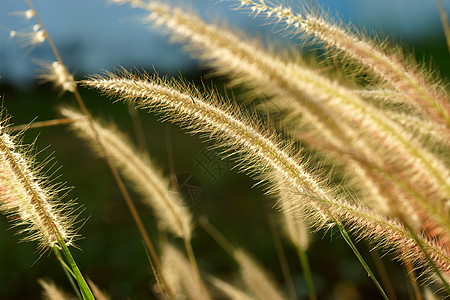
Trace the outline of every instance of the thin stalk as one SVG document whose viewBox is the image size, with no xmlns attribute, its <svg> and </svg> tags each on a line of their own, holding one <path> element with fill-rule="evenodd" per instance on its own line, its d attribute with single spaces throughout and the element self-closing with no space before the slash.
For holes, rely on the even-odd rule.
<svg viewBox="0 0 450 300">
<path fill-rule="evenodd" d="M 299 258 L 303 272 L 310 300 L 316 300 L 317 298 L 314 285 L 312 274 L 307 253 L 301 249 L 297 247 L 297 254 Z"/>
<path fill-rule="evenodd" d="M 38 122 L 36 122 L 29 124 L 24 124 L 20 125 L 12 126 L 10 128 L 13 132 L 16 131 L 21 131 L 27 129 L 33 128 L 37 128 L 53 126 L 65 124 L 68 124 L 76 121 L 78 121 L 71 118 L 59 118 L 61 119 L 50 120 Z"/>
<path fill-rule="evenodd" d="M 407 271 L 408 277 L 409 278 L 414 292 L 415 298 L 415 300 L 423 300 L 420 289 L 417 283 L 417 278 L 413 268 L 410 261 L 406 261 L 405 263 L 405 267 Z"/>
<path fill-rule="evenodd" d="M 414 231 L 412 227 L 401 214 L 398 214 L 399 217 L 406 229 L 409 231 L 410 235 L 425 257 L 425 259 L 434 272 L 442 282 L 444 290 L 450 295 L 450 286 L 448 282 L 443 276 L 441 272 L 425 248 L 422 242 Z"/>
<path fill-rule="evenodd" d="M 185 238 L 184 239 L 184 246 L 193 272 L 199 287 L 201 291 L 200 291 L 203 298 L 204 299 L 209 299 L 209 298 L 206 294 L 206 289 L 203 281 L 201 278 L 197 263 L 195 257 L 192 246 L 189 240 Z"/>
<path fill-rule="evenodd" d="M 438 7 L 442 24 L 447 44 L 450 53 L 450 26 L 448 21 L 448 17 L 443 4 L 442 0 L 436 0 Z"/>
<path fill-rule="evenodd" d="M 199 222 L 200 226 L 210 235 L 221 248 L 232 258 L 234 257 L 234 253 L 236 249 L 233 246 L 219 230 L 212 224 L 209 221 L 206 217 L 202 216 L 201 218 L 200 216 Z"/>
<path fill-rule="evenodd" d="M 83 113 L 87 118 L 100 150 L 108 165 L 130 212 L 147 247 L 154 261 L 157 270 L 160 274 L 160 277 L 169 296 L 174 299 L 174 295 L 167 283 L 161 271 L 162 270 L 160 261 L 157 255 L 153 245 L 145 228 L 134 204 L 117 170 L 112 163 L 102 144 L 98 133 L 93 123 L 92 118 L 78 90 L 78 86 L 76 84 L 73 93 Z M 60 54 L 39 16 L 33 6 L 30 0 L 26 0 L 27 3 L 31 10 L 35 12 L 34 15 L 39 25 L 47 34 L 47 40 L 56 58 L 61 65 L 65 67 L 66 66 Z"/>
<path fill-rule="evenodd" d="M 74 260 L 66 244 L 60 235 L 60 240 L 59 244 L 64 255 L 69 264 L 69 265 L 73 272 L 78 283 L 83 299 L 90 300 L 95 300 L 95 299 L 91 291 Z"/>
<path fill-rule="evenodd" d="M 73 279 L 74 277 L 75 279 L 75 275 L 69 267 L 64 261 L 57 247 L 53 247 L 53 250 L 59 261 L 62 267 L 64 272 L 70 283 L 74 292 L 79 300 L 81 300 L 83 299 L 77 286 Z"/>
<path fill-rule="evenodd" d="M 145 250 L 154 276 L 161 293 L 163 300 L 167 300 L 167 298 L 163 291 L 163 289 L 156 271 L 153 263 L 151 257 L 148 252 L 148 249 L 144 247 Z"/>
<path fill-rule="evenodd" d="M 338 227 L 340 232 L 344 239 L 350 247 L 368 274 L 369 277 L 371 278 L 375 285 L 382 295 L 383 299 L 388 300 L 389 300 L 388 296 L 386 294 L 376 278 L 368 265 L 357 249 L 355 245 L 348 234 L 348 233 L 342 224 L 338 221 L 336 223 Z"/>
<path fill-rule="evenodd" d="M 267 216 L 269 227 L 271 233 L 275 248 L 277 253 L 284 279 L 288 287 L 288 291 L 289 299 L 293 300 L 297 299 L 289 268 L 283 246 L 280 239 L 279 233 L 275 227 L 274 222 L 271 215 L 267 212 Z M 310 296 L 311 300 L 315 300 L 316 299 L 311 297 Z"/>
<path fill-rule="evenodd" d="M 388 296 L 391 300 L 397 300 L 392 284 L 386 269 L 382 260 L 380 257 L 379 252 L 374 249 L 370 251 L 369 251 L 372 257 L 381 279 L 381 281 L 386 290 L 386 292 Z"/>
<path fill-rule="evenodd" d="M 143 151 L 147 149 L 147 142 L 144 129 L 142 123 L 141 119 L 138 112 L 132 106 L 128 106 L 128 110 L 133 126 L 133 128 L 136 138 L 140 150 Z"/>
</svg>

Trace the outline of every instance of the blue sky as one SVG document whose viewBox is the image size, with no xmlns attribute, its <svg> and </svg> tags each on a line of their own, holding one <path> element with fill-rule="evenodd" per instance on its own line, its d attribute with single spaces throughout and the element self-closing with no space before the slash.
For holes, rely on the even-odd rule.
<svg viewBox="0 0 450 300">
<path fill-rule="evenodd" d="M 139 17 L 145 13 L 126 5 L 114 5 L 105 0 L 40 0 L 33 2 L 36 9 L 71 70 L 77 73 L 97 73 L 103 70 L 110 70 L 115 66 L 153 66 L 163 73 L 168 73 L 186 70 L 196 62 L 183 53 L 179 44 L 170 44 L 167 37 L 139 22 Z M 409 43 L 414 43 L 431 36 L 443 36 L 436 1 L 430 0 L 315 0 L 332 15 L 341 17 L 345 22 L 349 21 L 358 26 L 364 26 L 370 30 L 394 36 Z M 33 49 L 21 48 L 19 39 L 9 39 L 10 30 L 20 31 L 29 29 L 35 24 L 34 20 L 27 21 L 23 18 L 11 13 L 28 9 L 24 0 L 0 0 L 0 81 L 14 81 L 18 83 L 35 75 L 36 66 L 32 61 L 36 59 L 54 60 L 46 44 Z M 255 20 L 242 11 L 234 11 L 229 9 L 232 5 L 231 1 L 203 0 L 179 1 L 187 3 L 208 20 L 224 20 L 232 26 L 259 35 L 277 35 L 272 26 L 262 26 L 264 20 Z M 450 6 L 450 1 L 445 1 L 448 10 Z M 296 0 L 291 3 L 300 3 L 301 0 Z M 282 3 L 289 4 L 289 0 Z"/>
</svg>

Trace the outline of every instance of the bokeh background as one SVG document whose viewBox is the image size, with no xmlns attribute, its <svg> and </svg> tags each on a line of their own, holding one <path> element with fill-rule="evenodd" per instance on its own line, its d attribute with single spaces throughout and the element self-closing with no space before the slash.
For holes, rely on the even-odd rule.
<svg viewBox="0 0 450 300">
<path fill-rule="evenodd" d="M 87 221 L 79 232 L 85 237 L 77 242 L 81 250 L 73 250 L 82 271 L 116 299 L 153 299 L 154 282 L 142 242 L 105 163 L 91 154 L 90 150 L 63 126 L 27 130 L 23 141 L 30 143 L 37 138 L 37 149 L 49 148 L 38 155 L 38 159 L 43 159 L 52 151 L 61 168 L 61 180 L 74 187 L 68 197 L 77 199 L 84 208 L 82 215 Z M 221 89 L 224 84 L 224 79 L 211 77 L 207 68 L 184 52 L 181 45 L 170 43 L 168 37 L 142 23 L 139 18 L 146 13 L 126 5 L 113 5 L 104 0 L 40 0 L 33 3 L 70 70 L 78 78 L 120 66 L 157 71 L 161 74 L 171 76 L 182 76 L 198 83 L 214 84 Z M 219 154 L 209 148 L 212 144 L 190 135 L 167 123 L 161 123 L 156 115 L 139 112 L 139 117 L 145 130 L 145 141 L 140 144 L 168 176 L 169 162 L 173 161 L 175 174 L 191 174 L 202 193 L 191 208 L 194 216 L 204 215 L 237 246 L 241 246 L 251 253 L 270 271 L 281 287 L 285 288 L 267 217 L 277 219 L 277 214 L 272 208 L 274 201 L 259 187 L 252 188 L 254 181 L 232 169 L 233 163 L 221 160 Z M 75 106 L 74 97 L 54 91 L 49 84 L 39 85 L 35 78 L 37 68 L 36 61 L 54 61 L 53 55 L 46 43 L 32 48 L 21 46 L 23 40 L 10 38 L 10 31 L 27 31 L 35 24 L 34 20 L 26 20 L 16 13 L 27 9 L 25 1 L 1 0 L 0 6 L 0 93 L 4 106 L 11 115 L 13 124 L 24 124 L 58 118 L 56 107 L 69 104 Z M 401 43 L 408 52 L 413 50 L 416 57 L 448 79 L 450 72 L 450 61 L 435 1 L 413 0 L 381 1 L 335 0 L 315 1 L 333 17 Z M 0 217 L 0 299 L 38 299 L 41 291 L 36 279 L 48 278 L 70 291 L 69 285 L 60 267 L 52 255 L 36 253 L 36 243 L 18 243 L 20 238 L 5 217 Z M 321 299 L 380 299 L 379 294 L 337 232 L 314 233 L 309 255 L 316 285 Z M 181 2 L 189 9 L 195 10 L 208 21 L 223 21 L 251 36 L 257 36 L 266 41 L 273 40 L 277 45 L 296 46 L 307 55 L 310 50 L 302 47 L 303 41 L 284 35 L 281 27 L 265 26 L 265 19 L 250 17 L 244 12 L 231 9 L 234 4 L 228 1 L 190 0 Z M 222 249 L 201 229 L 196 228 L 193 243 L 200 267 L 205 271 L 231 281 L 236 280 L 237 267 Z M 94 115 L 114 122 L 131 137 L 136 137 L 128 106 L 118 103 L 114 104 L 94 91 L 81 90 L 88 107 Z M 293 248 L 283 239 L 284 247 L 299 298 L 305 298 L 306 293 L 300 266 Z M 408 297 L 408 287 L 403 270 L 388 255 L 384 261 L 401 300 Z M 156 223 L 150 210 L 140 204 L 138 195 L 133 195 L 154 241 L 159 239 Z M 357 245 L 372 266 L 374 261 L 365 242 Z M 283 1 L 295 8 L 301 5 L 297 1 Z M 446 9 L 450 9 L 450 3 L 446 1 Z"/>
</svg>

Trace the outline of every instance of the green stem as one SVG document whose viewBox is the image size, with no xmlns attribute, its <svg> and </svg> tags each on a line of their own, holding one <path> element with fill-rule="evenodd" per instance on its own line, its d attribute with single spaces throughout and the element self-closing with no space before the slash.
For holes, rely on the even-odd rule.
<svg viewBox="0 0 450 300">
<path fill-rule="evenodd" d="M 389 299 L 380 284 L 367 264 L 357 249 L 355 245 L 351 239 L 348 233 L 342 224 L 338 220 L 336 223 L 338 227 L 340 232 L 344 239 L 353 251 L 356 256 L 368 274 L 371 278 L 375 285 L 382 295 L 383 299 L 388 300 L 390 300 Z"/>
<path fill-rule="evenodd" d="M 314 286 L 311 269 L 309 263 L 309 262 L 306 251 L 303 250 L 297 247 L 297 253 L 300 260 L 300 261 L 304 275 L 309 296 L 310 300 L 316 300 L 317 298 Z"/>
<path fill-rule="evenodd" d="M 72 278 L 75 278 L 75 274 L 72 271 L 68 265 L 67 267 L 67 265 L 63 259 L 59 250 L 56 246 L 52 246 L 54 247 L 52 248 L 60 263 L 64 270 L 68 271 Z"/>
<path fill-rule="evenodd" d="M 72 270 L 74 274 L 82 295 L 84 300 L 95 300 L 95 299 L 90 289 L 82 275 L 78 267 L 65 242 L 61 239 L 60 240 L 59 245 L 61 246 L 62 250 L 63 253 L 68 262 L 70 267 Z"/>
<path fill-rule="evenodd" d="M 57 248 L 58 247 L 53 247 L 53 250 L 59 261 L 62 267 L 64 272 L 70 283 L 78 299 L 81 300 L 83 299 L 77 286 L 73 279 L 74 277 L 75 279 L 75 275 L 69 267 L 64 261 L 62 257 L 61 258 L 61 254 Z"/>
</svg>

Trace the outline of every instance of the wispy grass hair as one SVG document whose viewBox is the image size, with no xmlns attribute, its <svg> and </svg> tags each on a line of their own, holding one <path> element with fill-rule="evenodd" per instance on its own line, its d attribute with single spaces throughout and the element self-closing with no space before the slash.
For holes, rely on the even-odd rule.
<svg viewBox="0 0 450 300">
<path fill-rule="evenodd" d="M 348 223 L 362 237 L 369 238 L 388 248 L 402 250 L 398 253 L 402 259 L 415 260 L 423 265 L 427 265 L 422 249 L 424 249 L 442 272 L 450 272 L 450 260 L 446 249 L 434 242 L 426 239 L 420 240 L 420 248 L 416 243 L 415 236 L 398 222 L 388 217 L 384 217 L 373 211 L 349 203 L 344 199 L 335 194 L 308 172 L 295 156 L 287 151 L 275 136 L 268 134 L 242 114 L 238 114 L 230 105 L 224 107 L 218 103 L 215 94 L 203 95 L 183 83 L 175 81 L 169 82 L 156 76 L 136 77 L 127 72 L 120 76 L 109 73 L 105 76 L 96 76 L 82 82 L 85 86 L 97 88 L 107 95 L 129 101 L 139 107 L 156 111 L 165 114 L 172 122 L 177 122 L 193 132 L 207 133 L 210 138 L 214 138 L 231 151 L 239 155 L 244 170 L 260 174 L 265 181 L 283 180 L 290 189 L 294 206 L 302 203 L 302 209 L 306 210 L 312 224 L 323 228 L 328 224 L 342 226 L 341 222 Z"/>
<path fill-rule="evenodd" d="M 32 153 L 33 145 L 27 146 L 20 145 L 19 136 L 12 136 L 3 122 L 0 129 L 0 210 L 9 216 L 17 226 L 26 226 L 20 231 L 26 234 L 23 239 L 37 241 L 41 250 L 57 247 L 64 241 L 69 246 L 78 236 L 74 222 L 76 216 L 72 214 L 74 202 L 70 201 L 65 203 L 61 201 L 68 191 L 64 184 L 52 182 L 50 173 L 51 167 L 44 173 L 45 163 L 37 163 Z M 50 157 L 47 162 L 51 161 Z"/>
<path fill-rule="evenodd" d="M 192 217 L 188 209 L 183 206 L 183 201 L 180 195 L 174 188 L 170 188 L 169 181 L 154 164 L 146 154 L 140 152 L 132 146 L 132 142 L 122 134 L 112 125 L 106 126 L 97 121 L 92 120 L 95 129 L 99 134 L 103 146 L 108 156 L 110 156 L 113 162 L 135 188 L 143 197 L 144 202 L 154 209 L 156 215 L 165 228 L 177 236 L 190 240 L 192 228 Z M 103 154 L 98 148 L 98 143 L 87 120 L 81 113 L 69 108 L 61 108 L 60 113 L 66 117 L 78 120 L 77 122 L 73 122 L 71 126 L 81 138 L 87 141 L 99 155 Z"/>
</svg>

